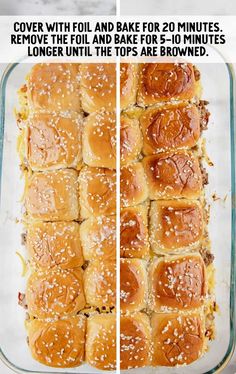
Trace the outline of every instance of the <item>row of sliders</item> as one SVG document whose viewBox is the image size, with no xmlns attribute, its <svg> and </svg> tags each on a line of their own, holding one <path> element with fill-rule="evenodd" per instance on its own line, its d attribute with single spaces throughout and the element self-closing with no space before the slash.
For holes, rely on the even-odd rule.
<svg viewBox="0 0 236 374">
<path fill-rule="evenodd" d="M 208 183 L 207 174 L 202 164 L 203 154 L 202 131 L 207 129 L 209 114 L 206 101 L 200 100 L 201 92 L 200 73 L 193 65 L 182 63 L 152 63 L 148 64 L 124 64 L 121 68 L 121 168 L 120 189 L 121 193 L 120 246 L 120 331 L 120 347 L 121 369 L 131 369 L 150 366 L 176 366 L 190 364 L 198 359 L 206 352 L 208 339 L 214 338 L 214 307 L 213 256 L 211 252 L 207 228 L 209 217 L 204 195 L 204 185 Z"/>
<path fill-rule="evenodd" d="M 116 171 L 116 118 L 115 114 L 116 96 L 116 73 L 114 64 L 38 64 L 33 67 L 28 75 L 26 84 L 19 90 L 20 108 L 17 118 L 20 133 L 18 144 L 21 165 L 25 178 L 25 184 L 23 200 L 25 211 L 23 217 L 25 229 L 24 240 L 31 272 L 27 281 L 25 294 L 20 294 L 20 301 L 27 309 L 26 327 L 29 347 L 33 358 L 45 365 L 60 368 L 75 367 L 85 363 L 99 369 L 112 370 L 116 369 L 116 317 L 115 313 L 116 297 Z"/>
</svg>

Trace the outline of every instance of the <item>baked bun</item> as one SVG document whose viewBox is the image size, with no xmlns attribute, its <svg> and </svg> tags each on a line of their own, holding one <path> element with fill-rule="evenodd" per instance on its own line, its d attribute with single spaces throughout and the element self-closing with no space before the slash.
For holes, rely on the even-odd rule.
<svg viewBox="0 0 236 374">
<path fill-rule="evenodd" d="M 97 217 L 91 217 L 83 222 L 80 227 L 80 234 L 84 257 L 88 261 L 99 260 L 103 261 L 108 260 L 116 260 L 116 216 L 99 216 Z"/>
<path fill-rule="evenodd" d="M 116 318 L 115 314 L 102 314 L 98 315 L 94 315 L 88 318 L 87 323 L 86 346 L 86 362 L 91 365 L 91 366 L 101 370 L 116 370 Z"/>
<path fill-rule="evenodd" d="M 89 263 L 89 264 L 84 273 L 84 288 L 86 300 L 87 304 L 100 308 L 105 307 L 114 307 L 116 304 L 116 261 L 106 261 L 102 262 L 97 260 Z"/>
<path fill-rule="evenodd" d="M 151 200 L 183 198 L 192 199 L 199 198 L 202 192 L 203 184 L 202 176 L 198 158 L 187 152 L 183 151 L 173 151 L 150 156 L 148 156 L 143 159 L 143 164 L 149 189 L 149 196 Z"/>
<path fill-rule="evenodd" d="M 125 109 L 130 106 L 135 104 L 136 102 L 137 87 L 138 79 L 138 64 L 125 63 L 121 63 L 120 66 L 120 106 L 121 110 Z"/>
<path fill-rule="evenodd" d="M 137 103 L 141 106 L 149 106 L 158 103 L 176 100 L 189 100 L 198 94 L 198 88 L 195 79 L 193 65 L 185 63 L 144 63 L 146 64 L 141 64 L 138 88 Z"/>
<path fill-rule="evenodd" d="M 105 110 L 112 111 L 116 109 L 116 64 L 112 63 L 99 63 L 97 64 L 91 63 L 87 64 L 80 64 L 80 73 L 79 75 L 80 79 L 81 101 L 83 110 L 88 113 L 96 112 L 96 111 L 101 109 Z"/>
<path fill-rule="evenodd" d="M 83 315 L 78 315 L 62 320 L 49 321 L 34 319 L 27 323 L 27 327 L 30 351 L 34 359 L 45 365 L 53 367 L 64 368 L 73 367 L 81 365 L 84 360 L 85 348 L 85 337 L 86 319 Z"/>
<path fill-rule="evenodd" d="M 121 210 L 120 217 L 120 256 L 127 258 L 142 258 L 144 259 L 149 257 L 149 250 L 148 227 L 148 208 L 147 204 L 132 207 L 128 207 Z"/>
<path fill-rule="evenodd" d="M 188 310 L 200 307 L 204 304 L 207 292 L 207 287 L 206 270 L 204 262 L 202 258 L 199 254 L 188 254 L 181 256 L 172 256 L 159 258 L 154 259 L 150 267 L 150 274 L 149 274 L 151 289 L 151 309 L 157 312 L 168 311 Z"/>
<path fill-rule="evenodd" d="M 195 146 L 200 136 L 200 113 L 196 105 L 184 103 L 180 103 L 175 105 L 166 105 L 163 107 L 158 107 L 147 109 L 140 117 L 140 123 L 143 135 L 143 153 L 146 155 L 150 155 L 172 149 L 176 149 L 191 148 Z"/>
<path fill-rule="evenodd" d="M 25 205 L 28 217 L 31 219 L 46 221 L 66 221 L 78 219 L 79 215 L 78 183 L 78 175 L 77 171 L 70 169 L 61 169 L 59 170 L 46 172 L 42 173 L 36 172 L 28 179 L 25 192 Z"/>
<path fill-rule="evenodd" d="M 78 76 L 78 72 L 79 64 L 69 63 L 41 63 L 33 66 L 33 67 L 28 77 L 27 88 L 28 103 L 32 111 L 45 110 L 49 112 L 64 112 L 73 111 L 77 112 L 81 110 Z"/>
<path fill-rule="evenodd" d="M 190 364 L 199 358 L 204 352 L 206 347 L 205 340 L 205 327 L 204 314 L 197 310 L 196 312 L 180 314 L 176 313 L 153 313 L 151 320 L 153 341 L 153 351 L 152 366 L 173 366 Z"/>
<path fill-rule="evenodd" d="M 170 253 L 183 252 L 183 250 L 196 248 L 200 243 L 203 233 L 203 210 L 198 201 L 182 199 L 178 200 L 160 200 L 151 203 L 150 216 L 150 241 L 153 251 L 158 254 L 166 254 Z"/>
<path fill-rule="evenodd" d="M 121 165 L 129 164 L 133 161 L 137 160 L 142 148 L 142 136 L 138 120 L 134 118 L 130 118 L 125 115 L 121 115 L 120 120 L 120 159 Z"/>
<path fill-rule="evenodd" d="M 36 222 L 38 223 L 33 223 L 27 226 L 26 245 L 30 261 L 30 263 L 35 269 L 48 270 L 58 267 L 65 269 L 71 269 L 77 267 L 82 266 L 84 262 L 80 243 L 79 224 L 75 222 Z"/>
<path fill-rule="evenodd" d="M 104 167 L 114 169 L 116 168 L 116 117 L 115 112 L 100 112 L 91 113 L 87 118 L 86 117 L 83 135 L 83 161 L 88 165 L 94 167 Z"/>
<path fill-rule="evenodd" d="M 151 330 L 150 323 L 149 319 L 147 315 L 143 313 L 138 312 L 131 315 L 124 315 L 120 317 L 120 369 L 125 370 L 142 367 L 150 365 L 151 341 Z"/>
<path fill-rule="evenodd" d="M 79 169 L 82 162 L 82 141 L 81 137 L 82 125 L 82 117 L 78 115 L 74 115 L 74 117 L 63 117 L 57 114 L 35 113 L 29 117 L 27 122 L 26 137 L 26 156 L 27 162 L 32 170 L 36 171 L 40 171 L 64 168 L 69 167 Z"/>
<path fill-rule="evenodd" d="M 88 218 L 92 216 L 109 215 L 114 214 L 116 209 L 116 172 L 105 168 L 92 168 L 86 166 L 81 170 L 79 178 L 80 186 L 80 198 L 81 218 L 84 219 Z"/>
<path fill-rule="evenodd" d="M 120 306 L 121 312 L 125 313 L 129 313 L 142 310 L 146 307 L 148 287 L 146 267 L 146 261 L 138 259 L 125 259 L 121 258 L 120 261 Z"/>
<path fill-rule="evenodd" d="M 148 197 L 148 189 L 143 167 L 142 163 L 134 163 L 127 166 L 122 166 L 120 174 L 120 187 L 121 207 L 124 207 L 137 205 L 145 201 Z"/>
<path fill-rule="evenodd" d="M 39 319 L 52 318 L 59 318 L 59 317 L 76 315 L 79 311 L 83 309 L 85 305 L 85 300 L 83 288 L 83 273 L 80 267 L 72 270 L 64 270 L 58 269 L 48 272 L 35 272 L 31 274 L 27 282 L 26 297 L 29 314 Z"/>
</svg>

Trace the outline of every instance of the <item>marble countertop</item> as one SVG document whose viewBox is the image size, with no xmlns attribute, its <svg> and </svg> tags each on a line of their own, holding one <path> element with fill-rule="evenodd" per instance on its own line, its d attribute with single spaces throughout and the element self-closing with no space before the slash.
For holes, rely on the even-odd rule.
<svg viewBox="0 0 236 374">
<path fill-rule="evenodd" d="M 0 15 L 115 15 L 116 11 L 116 0 L 0 0 Z"/>
<path fill-rule="evenodd" d="M 200 0 L 196 1 L 182 0 L 175 1 L 171 0 L 147 0 L 143 1 L 131 0 L 120 0 L 120 5 L 121 15 L 185 15 L 206 15 L 210 14 L 215 15 L 236 15 L 236 1 L 231 0 L 223 2 L 222 0 Z"/>
</svg>

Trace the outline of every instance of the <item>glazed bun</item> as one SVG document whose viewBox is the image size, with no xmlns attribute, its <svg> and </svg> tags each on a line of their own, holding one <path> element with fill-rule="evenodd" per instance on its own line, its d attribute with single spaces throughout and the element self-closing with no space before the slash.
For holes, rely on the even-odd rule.
<svg viewBox="0 0 236 374">
<path fill-rule="evenodd" d="M 94 315 L 88 318 L 87 323 L 86 346 L 86 362 L 97 369 L 109 371 L 112 370 L 116 370 L 116 318 L 115 314 L 102 314 L 98 315 Z"/>
<path fill-rule="evenodd" d="M 34 319 L 27 323 L 27 327 L 30 350 L 33 358 L 43 364 L 52 367 L 65 368 L 78 366 L 82 364 L 84 360 L 85 346 L 85 340 L 86 318 L 82 314 L 61 320 L 49 321 Z"/>
<path fill-rule="evenodd" d="M 113 63 L 99 63 L 97 64 L 91 63 L 87 64 L 81 64 L 79 69 L 80 73 L 79 73 L 81 96 L 82 107 L 85 112 L 90 113 L 95 112 L 102 109 L 103 110 L 112 111 L 116 109 L 116 65 Z"/>
<path fill-rule="evenodd" d="M 27 226 L 26 244 L 28 255 L 29 255 L 30 265 L 36 269 L 47 270 L 53 269 L 59 267 L 62 269 L 71 269 L 80 266 L 82 266 L 84 261 L 80 241 L 79 228 L 79 224 L 75 222 L 36 222 L 38 223 L 33 223 Z"/>
<path fill-rule="evenodd" d="M 61 270 L 59 268 L 49 272 L 33 272 L 28 279 L 26 290 L 26 298 L 29 314 L 39 319 L 52 318 L 60 318 L 64 316 L 70 316 L 75 315 L 85 307 L 85 300 L 83 288 L 83 273 L 80 267 L 72 270 Z"/>
<path fill-rule="evenodd" d="M 195 78 L 193 65 L 185 63 L 144 63 L 146 64 L 141 64 L 139 81 L 138 86 L 137 104 L 141 106 L 149 106 L 154 104 L 176 100 L 189 100 L 199 95 L 199 90 Z"/>
<path fill-rule="evenodd" d="M 114 169 L 116 168 L 116 117 L 115 112 L 96 112 L 91 114 L 86 118 L 83 135 L 83 159 L 84 163 L 90 166 L 95 167 L 104 167 Z"/>
<path fill-rule="evenodd" d="M 152 366 L 170 366 L 170 367 L 189 364 L 197 360 L 206 351 L 205 328 L 204 314 L 200 311 L 194 311 L 196 312 L 182 314 L 174 313 L 154 313 L 151 320 L 153 341 L 153 351 Z"/>
<path fill-rule="evenodd" d="M 138 64 L 122 63 L 120 65 L 120 106 L 121 110 L 125 109 L 132 105 L 136 103 L 137 86 L 138 80 Z"/>
<path fill-rule="evenodd" d="M 116 303 L 116 261 L 103 261 L 105 262 L 97 261 L 91 261 L 86 269 L 84 273 L 84 288 L 86 300 L 88 305 L 100 308 L 105 307 L 115 307 Z"/>
<path fill-rule="evenodd" d="M 120 306 L 121 312 L 125 313 L 129 313 L 142 310 L 146 307 L 147 299 L 148 286 L 146 266 L 147 266 L 146 262 L 142 260 L 138 259 L 125 259 L 121 258 L 120 261 Z"/>
<path fill-rule="evenodd" d="M 35 171 L 40 171 L 67 168 L 72 168 L 79 169 L 82 162 L 82 141 L 81 137 L 82 127 L 82 117 L 78 115 L 67 117 L 63 117 L 57 114 L 33 113 L 29 118 L 27 122 L 26 137 L 26 161 L 31 169 Z"/>
<path fill-rule="evenodd" d="M 121 115 L 120 120 L 120 159 L 121 165 L 126 165 L 132 162 L 137 160 L 142 148 L 142 136 L 138 120 L 134 118 L 130 118 L 125 115 Z"/>
<path fill-rule="evenodd" d="M 61 169 L 54 171 L 49 171 L 42 173 L 37 172 L 30 176 L 26 185 L 25 194 L 25 205 L 27 213 L 27 218 L 29 219 L 45 221 L 66 221 L 78 219 L 79 215 L 78 183 L 78 175 L 77 171 L 70 169 Z"/>
<path fill-rule="evenodd" d="M 151 309 L 157 312 L 186 310 L 202 307 L 206 298 L 207 290 L 206 268 L 202 258 L 199 254 L 187 254 L 184 255 L 155 258 L 151 264 L 149 276 L 151 288 Z"/>
<path fill-rule="evenodd" d="M 82 247 L 85 260 L 89 261 L 98 260 L 104 261 L 109 260 L 116 260 L 116 216 L 99 216 L 97 217 L 91 217 L 83 222 L 80 227 L 80 234 Z"/>
<path fill-rule="evenodd" d="M 143 165 L 149 189 L 149 196 L 151 200 L 166 199 L 175 199 L 180 198 L 195 199 L 200 197 L 203 187 L 202 175 L 198 158 L 190 153 L 183 151 L 173 151 L 150 156 L 148 156 L 143 159 Z"/>
<path fill-rule="evenodd" d="M 121 207 L 133 206 L 137 205 L 145 201 L 148 197 L 148 190 L 147 183 L 143 168 L 142 163 L 133 163 L 133 164 L 126 166 L 121 167 L 120 180 L 120 185 Z"/>
<path fill-rule="evenodd" d="M 167 105 L 160 107 L 151 108 L 144 111 L 144 112 L 140 117 L 140 123 L 143 135 L 143 152 L 145 155 L 149 155 L 173 149 L 185 149 L 194 147 L 199 139 L 200 135 L 200 113 L 198 108 L 195 104 L 182 103 L 172 105 Z"/>
<path fill-rule="evenodd" d="M 184 250 L 196 248 L 199 246 L 203 235 L 204 222 L 203 221 L 203 209 L 201 205 L 198 201 L 182 199 L 178 200 L 160 200 L 151 203 L 150 216 L 150 241 L 152 249 L 156 254 L 164 254 L 180 252 L 182 253 Z"/>
<path fill-rule="evenodd" d="M 148 227 L 148 204 L 144 204 L 133 207 L 129 207 L 121 209 L 120 218 L 120 256 L 127 258 L 142 258 L 144 259 L 149 257 L 149 250 Z"/>
<path fill-rule="evenodd" d="M 78 70 L 79 64 L 67 63 L 42 63 L 34 65 L 28 77 L 27 88 L 28 103 L 31 110 L 36 111 L 43 110 L 49 112 L 64 112 L 73 111 L 77 112 L 81 111 L 79 86 L 78 77 Z"/>
<path fill-rule="evenodd" d="M 149 318 L 146 314 L 138 312 L 130 315 L 124 315 L 120 317 L 120 369 L 125 370 L 142 367 L 150 365 L 151 343 L 151 330 Z"/>
<path fill-rule="evenodd" d="M 92 216 L 109 215 L 114 214 L 116 209 L 116 175 L 115 171 L 104 168 L 92 168 L 87 166 L 81 169 L 79 178 L 80 194 L 80 198 L 81 218 L 84 219 L 88 218 Z"/>
</svg>

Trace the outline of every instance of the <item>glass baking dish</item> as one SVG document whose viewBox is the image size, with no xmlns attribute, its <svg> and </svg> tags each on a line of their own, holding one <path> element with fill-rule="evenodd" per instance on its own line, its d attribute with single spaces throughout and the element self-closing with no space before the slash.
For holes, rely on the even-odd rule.
<svg viewBox="0 0 236 374">
<path fill-rule="evenodd" d="M 208 168 L 209 174 L 209 184 L 206 189 L 206 197 L 211 206 L 211 211 L 209 229 L 213 252 L 215 256 L 216 278 L 216 298 L 220 310 L 216 317 L 216 327 L 217 337 L 210 345 L 209 350 L 201 359 L 189 366 L 178 368 L 148 368 L 129 370 L 129 374 L 169 373 L 192 374 L 215 373 L 222 370 L 227 364 L 234 350 L 235 338 L 235 197 L 234 109 L 233 78 L 231 67 L 223 62 L 220 64 L 202 64 L 198 66 L 202 76 L 203 98 L 211 103 L 208 107 L 211 113 L 209 128 L 203 135 L 206 139 L 207 152 L 215 167 Z M 1 173 L 1 209 L 0 216 L 1 258 L 1 271 L 0 294 L 1 299 L 0 318 L 0 344 L 1 348 L 0 355 L 3 361 L 16 372 L 23 373 L 68 373 L 93 373 L 100 372 L 86 365 L 72 369 L 58 369 L 48 368 L 38 363 L 31 358 L 26 342 L 26 333 L 24 327 L 25 311 L 20 308 L 17 303 L 17 293 L 25 290 L 25 278 L 21 277 L 21 263 L 15 251 L 18 251 L 24 255 L 24 248 L 21 244 L 21 225 L 15 221 L 21 217 L 20 195 L 23 190 L 23 182 L 20 178 L 19 161 L 16 150 L 17 130 L 14 115 L 14 108 L 17 104 L 17 90 L 24 81 L 26 75 L 30 68 L 30 64 L 12 64 L 6 70 L 1 81 L 1 109 L 0 126 L 1 136 L 0 151 Z M 213 194 L 217 195 L 220 199 L 212 199 Z"/>
</svg>

